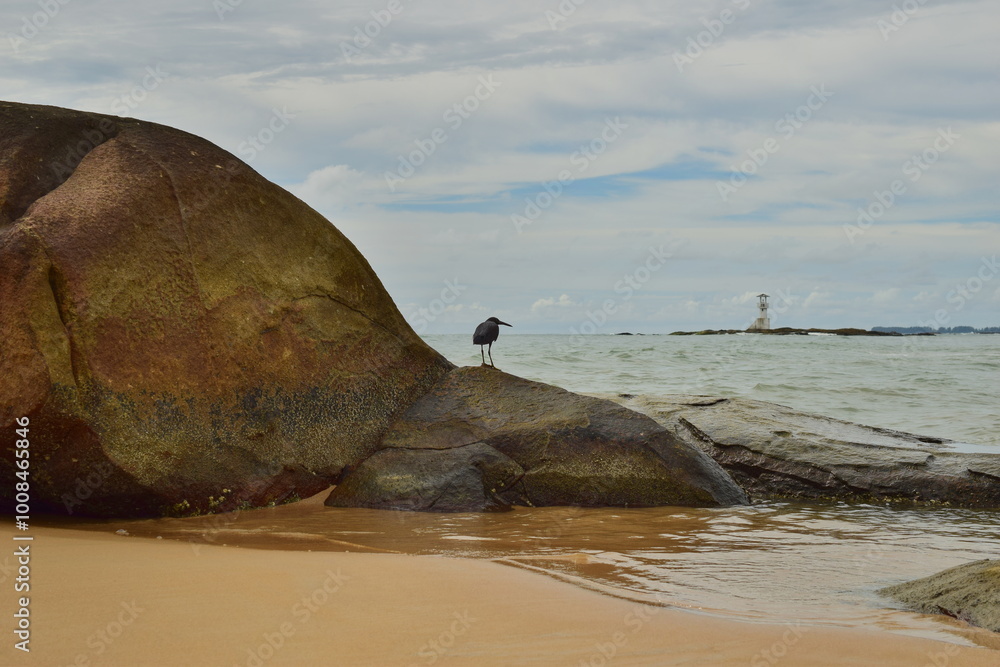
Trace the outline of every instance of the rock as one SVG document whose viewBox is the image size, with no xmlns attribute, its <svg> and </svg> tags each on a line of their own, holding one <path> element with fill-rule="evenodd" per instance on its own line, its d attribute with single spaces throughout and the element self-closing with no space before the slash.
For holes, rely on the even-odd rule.
<svg viewBox="0 0 1000 667">
<path fill-rule="evenodd" d="M 391 448 L 380 450 L 351 471 L 330 495 L 326 502 L 329 506 L 449 512 L 462 511 L 493 511 L 511 508 L 498 495 L 523 477 L 525 471 L 512 460 L 485 443 L 479 442 L 443 450 Z"/>
<path fill-rule="evenodd" d="M 955 567 L 925 578 L 880 589 L 879 593 L 903 603 L 913 610 L 930 614 L 944 614 L 995 632 L 1000 632 L 1000 560 L 987 559 Z"/>
<path fill-rule="evenodd" d="M 405 495 L 400 489 L 416 489 L 421 508 L 441 493 L 449 502 L 433 504 L 433 509 L 470 510 L 501 505 L 651 506 L 658 505 L 712 506 L 745 503 L 746 497 L 729 476 L 697 447 L 683 443 L 651 419 L 606 400 L 578 395 L 549 385 L 518 378 L 490 368 L 466 367 L 452 371 L 402 415 L 383 440 L 384 448 L 348 473 L 327 501 L 328 505 L 397 508 Z M 418 464 L 431 473 L 418 481 L 405 471 Z M 460 479 L 460 492 L 452 494 L 453 479 Z M 454 501 L 454 497 L 468 498 L 468 506 Z"/>
<path fill-rule="evenodd" d="M 654 398 L 616 399 L 622 404 L 651 416 L 682 440 L 703 449 L 728 471 L 753 499 L 839 500 L 857 502 L 899 501 L 947 504 L 967 508 L 1000 508 L 1000 453 L 976 453 L 964 450 L 952 441 L 862 425 L 800 412 L 776 404 L 748 399 L 677 395 Z"/>
<path fill-rule="evenodd" d="M 395 417 L 453 367 L 410 329 L 367 262 L 350 242 L 323 217 L 225 151 L 191 134 L 148 122 L 42 106 L 0 103 L 0 379 L 0 429 L 13 434 L 16 418 L 29 418 L 32 511 L 110 516 L 139 516 L 256 506 L 317 493 L 337 479 L 346 465 L 371 455 Z M 4 479 L 14 479 L 13 441 L 8 439 L 0 470 Z M 5 507 L 13 508 L 14 484 L 3 484 L 0 493 Z"/>
</svg>

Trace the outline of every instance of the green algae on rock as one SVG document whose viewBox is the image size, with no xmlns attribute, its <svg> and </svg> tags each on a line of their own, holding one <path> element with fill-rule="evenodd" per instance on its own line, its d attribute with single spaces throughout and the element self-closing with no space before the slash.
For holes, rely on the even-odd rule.
<svg viewBox="0 0 1000 667">
<path fill-rule="evenodd" d="M 451 372 L 406 411 L 385 436 L 384 448 L 347 475 L 327 500 L 327 505 L 399 508 L 399 485 L 412 486 L 411 482 L 399 479 L 401 469 L 420 467 L 428 458 L 447 473 L 434 472 L 434 485 L 426 477 L 420 493 L 429 509 L 454 511 L 514 505 L 638 506 L 669 505 L 710 506 L 746 503 L 746 497 L 725 471 L 696 447 L 683 442 L 649 418 L 603 399 L 588 397 L 484 367 L 462 367 Z M 451 501 L 435 506 L 434 497 L 448 498 L 453 489 L 456 468 L 462 471 L 463 486 L 473 488 L 474 503 L 462 509 Z M 505 462 L 501 476 L 481 465 L 476 470 L 467 463 L 469 447 Z"/>
<path fill-rule="evenodd" d="M 988 559 L 969 563 L 949 569 L 928 577 L 880 589 L 880 594 L 898 601 L 919 612 L 933 614 L 944 614 L 995 632 L 1000 632 L 1000 560 Z"/>
<path fill-rule="evenodd" d="M 34 511 L 114 516 L 159 515 L 179 506 L 194 512 L 264 505 L 326 489 L 348 463 L 372 453 L 396 414 L 453 367 L 409 328 L 366 260 L 338 230 L 314 210 L 225 151 L 186 132 L 148 122 L 42 106 L 0 103 L 0 372 L 0 425 L 7 431 L 18 417 L 30 418 Z M 93 487 L 77 484 L 105 468 L 113 471 Z M 221 505 L 214 502 L 224 487 L 233 491 Z M 4 455 L 2 470 L 11 472 L 14 458 Z M 7 484 L 0 493 L 8 501 L 14 488 Z"/>
<path fill-rule="evenodd" d="M 501 511 L 511 508 L 500 498 L 503 492 L 523 477 L 524 471 L 518 464 L 485 443 L 479 442 L 467 445 L 443 449 L 420 449 L 386 448 L 377 452 L 349 472 L 326 500 L 328 506 L 444 512 Z"/>
</svg>

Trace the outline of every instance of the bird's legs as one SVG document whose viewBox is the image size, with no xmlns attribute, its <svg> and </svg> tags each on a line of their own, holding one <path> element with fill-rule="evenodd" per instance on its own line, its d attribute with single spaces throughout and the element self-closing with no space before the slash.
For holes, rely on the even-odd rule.
<svg viewBox="0 0 1000 667">
<path fill-rule="evenodd" d="M 490 343 L 488 347 L 488 351 L 490 360 L 490 366 L 494 368 L 495 368 L 495 366 L 492 359 L 491 353 L 491 349 L 492 343 Z"/>
<path fill-rule="evenodd" d="M 481 346 L 482 365 L 486 366 L 485 355 L 484 353 L 483 355 L 483 347 L 481 344 L 480 348 Z"/>
</svg>

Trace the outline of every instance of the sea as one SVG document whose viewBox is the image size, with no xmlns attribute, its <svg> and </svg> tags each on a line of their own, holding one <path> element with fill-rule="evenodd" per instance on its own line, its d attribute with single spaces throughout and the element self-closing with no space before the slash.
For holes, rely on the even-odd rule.
<svg viewBox="0 0 1000 667">
<path fill-rule="evenodd" d="M 777 403 L 799 410 L 864 424 L 992 447 L 1000 454 L 1000 334 L 956 334 L 929 336 L 842 336 L 826 334 L 788 335 L 731 334 L 727 335 L 517 335 L 504 328 L 493 348 L 493 363 L 505 372 L 582 393 L 597 395 L 627 394 L 653 396 L 688 394 L 749 398 Z M 471 344 L 471 335 L 431 335 L 424 339 L 456 365 L 480 365 L 480 347 Z"/>
<path fill-rule="evenodd" d="M 868 627 L 968 644 L 980 641 L 957 620 L 912 613 L 876 593 L 881 587 L 930 575 L 949 567 L 1000 555 L 1000 511 L 870 504 L 770 502 L 727 508 L 517 508 L 505 513 L 439 514 L 329 508 L 316 501 L 218 516 L 126 522 L 97 522 L 91 527 L 134 537 L 162 537 L 191 541 L 195 547 L 209 544 L 257 548 L 379 552 L 486 559 L 617 597 L 752 622 Z M 749 397 L 844 420 L 949 439 L 1000 455 L 1000 334 L 881 337 L 723 335 L 701 336 L 639 335 L 520 335 L 504 330 L 493 348 L 494 365 L 506 372 L 595 396 L 688 394 Z M 479 365 L 481 354 L 468 335 L 428 335 L 425 340 L 457 365 Z"/>
</svg>

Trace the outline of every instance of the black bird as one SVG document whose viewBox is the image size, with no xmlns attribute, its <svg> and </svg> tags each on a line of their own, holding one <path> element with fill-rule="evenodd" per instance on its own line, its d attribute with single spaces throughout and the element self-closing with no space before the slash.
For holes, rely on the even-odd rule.
<svg viewBox="0 0 1000 667">
<path fill-rule="evenodd" d="M 483 358 L 483 365 L 487 364 L 486 363 L 482 348 L 483 345 L 489 345 L 490 366 L 494 366 L 491 354 L 491 349 L 492 343 L 498 339 L 499 333 L 499 325 L 511 327 L 513 326 L 494 317 L 490 317 L 476 328 L 473 338 L 473 344 L 480 345 Z"/>
</svg>

